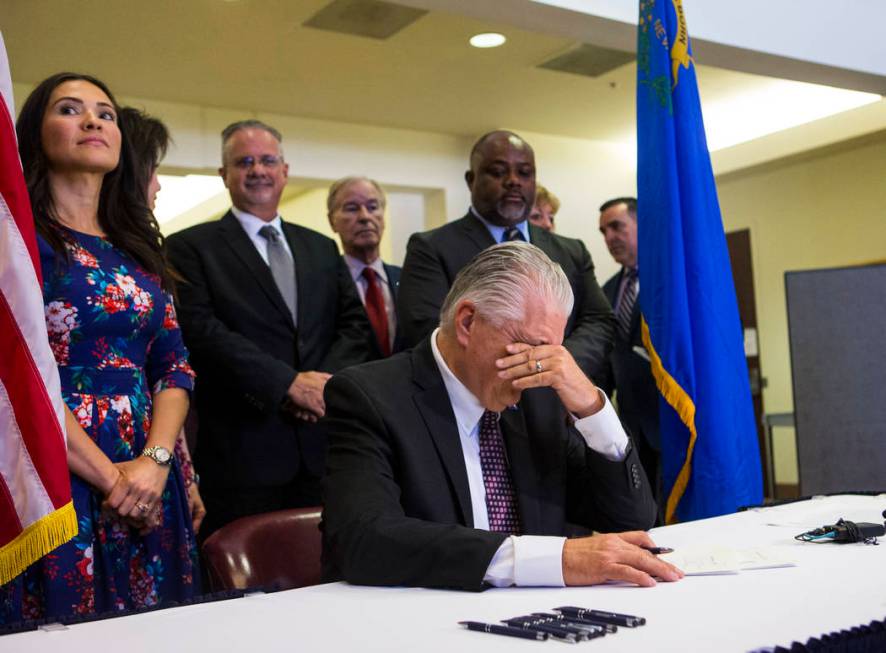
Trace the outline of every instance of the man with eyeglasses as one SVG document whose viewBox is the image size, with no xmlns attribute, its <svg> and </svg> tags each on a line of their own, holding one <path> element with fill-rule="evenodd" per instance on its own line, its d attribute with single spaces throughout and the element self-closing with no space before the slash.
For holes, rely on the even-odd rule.
<svg viewBox="0 0 886 653">
<path fill-rule="evenodd" d="M 170 236 L 167 241 L 171 262 L 184 280 L 178 284 L 177 311 L 192 363 L 200 379 L 196 395 L 198 429 L 195 464 L 202 478 L 201 489 L 207 508 L 202 537 L 239 517 L 275 510 L 320 504 L 319 481 L 325 464 L 326 430 L 318 421 L 326 413 L 322 390 L 333 372 L 369 359 L 372 331 L 348 271 L 333 240 L 311 230 L 283 221 L 277 208 L 289 174 L 279 131 L 255 119 L 232 123 L 222 133 L 222 165 L 219 171 L 234 205 L 220 220 L 197 225 Z"/>
</svg>

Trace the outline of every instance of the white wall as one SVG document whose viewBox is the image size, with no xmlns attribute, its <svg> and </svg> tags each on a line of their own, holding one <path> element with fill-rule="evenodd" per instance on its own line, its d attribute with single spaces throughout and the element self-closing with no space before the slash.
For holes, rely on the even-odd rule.
<svg viewBox="0 0 886 653">
<path fill-rule="evenodd" d="M 769 382 L 763 394 L 766 413 L 793 412 L 792 383 L 784 282 L 785 271 L 844 266 L 886 259 L 886 185 L 882 182 L 886 167 L 886 134 L 882 133 L 839 146 L 725 176 L 718 179 L 718 191 L 726 229 L 750 228 L 758 320 L 762 372 Z M 797 475 L 793 431 L 783 428 L 774 433 L 776 476 L 777 483 L 796 483 Z M 872 352 L 883 345 L 872 343 Z"/>
</svg>

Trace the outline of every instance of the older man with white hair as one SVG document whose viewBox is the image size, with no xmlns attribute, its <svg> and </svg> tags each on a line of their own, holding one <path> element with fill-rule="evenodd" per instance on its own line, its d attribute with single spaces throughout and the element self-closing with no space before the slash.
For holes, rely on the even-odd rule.
<svg viewBox="0 0 886 653">
<path fill-rule="evenodd" d="M 682 573 L 643 549 L 654 544 L 643 530 L 653 525 L 656 509 L 641 464 L 604 393 L 595 387 L 562 344 L 564 327 L 574 299 L 565 273 L 534 245 L 510 241 L 484 250 L 458 274 L 441 308 L 440 326 L 414 349 L 385 360 L 343 370 L 328 383 L 325 390 L 330 446 L 324 489 L 325 577 L 363 584 L 450 587 L 473 590 L 508 585 L 585 585 L 617 580 L 644 586 L 655 585 L 655 578 L 677 580 Z M 567 539 L 568 521 L 606 534 Z"/>
</svg>

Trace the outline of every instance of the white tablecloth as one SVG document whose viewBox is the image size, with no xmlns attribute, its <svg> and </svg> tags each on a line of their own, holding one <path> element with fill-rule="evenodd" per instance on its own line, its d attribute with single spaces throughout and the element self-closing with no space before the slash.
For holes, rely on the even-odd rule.
<svg viewBox="0 0 886 653">
<path fill-rule="evenodd" d="M 747 651 L 799 641 L 832 631 L 886 618 L 886 546 L 796 543 L 794 534 L 844 518 L 854 521 L 883 522 L 886 494 L 875 497 L 848 496 L 830 497 L 657 529 L 652 534 L 658 544 L 678 548 L 701 544 L 722 545 L 734 548 L 775 545 L 799 563 L 794 567 L 748 571 L 733 575 L 696 576 L 646 589 L 612 585 L 587 588 L 547 589 L 506 588 L 477 593 L 418 589 L 358 587 L 340 583 L 166 610 L 76 625 L 54 632 L 38 631 L 0 637 L 0 652 L 108 653 L 166 653 L 170 651 L 278 651 L 286 653 L 320 651 L 363 653 L 373 651 L 474 651 L 559 650 L 560 642 L 535 642 L 466 631 L 455 624 L 460 620 L 493 621 L 567 604 L 645 616 L 648 625 L 576 645 L 602 653 L 616 651 Z"/>
</svg>

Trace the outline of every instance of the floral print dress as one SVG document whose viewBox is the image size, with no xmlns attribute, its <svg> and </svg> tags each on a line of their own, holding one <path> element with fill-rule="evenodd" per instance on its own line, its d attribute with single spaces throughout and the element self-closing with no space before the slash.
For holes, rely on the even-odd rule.
<svg viewBox="0 0 886 653">
<path fill-rule="evenodd" d="M 44 301 L 50 344 L 58 364 L 64 401 L 87 433 L 113 462 L 132 460 L 143 452 L 151 421 L 152 395 L 166 388 L 192 389 L 194 373 L 188 364 L 171 297 L 161 290 L 160 282 L 104 238 L 63 229 L 69 262 L 58 256 L 42 238 L 39 245 L 44 282 Z M 103 497 L 80 477 L 71 474 L 73 502 L 78 517 L 79 533 L 73 540 L 49 553 L 0 592 L 0 622 L 141 608 L 169 601 L 186 599 L 198 593 L 199 579 L 195 542 L 180 466 L 175 460 L 162 496 L 162 524 L 144 536 L 101 507 Z"/>
</svg>

